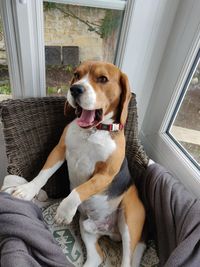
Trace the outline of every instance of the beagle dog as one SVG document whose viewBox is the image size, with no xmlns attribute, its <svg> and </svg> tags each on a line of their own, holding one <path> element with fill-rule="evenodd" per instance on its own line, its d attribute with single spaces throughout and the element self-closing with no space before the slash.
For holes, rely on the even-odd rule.
<svg viewBox="0 0 200 267">
<path fill-rule="evenodd" d="M 98 242 L 99 236 L 106 235 L 115 240 L 122 240 L 123 252 L 121 267 L 139 266 L 141 258 L 145 248 L 144 243 L 140 242 L 145 218 L 145 210 L 138 196 L 137 190 L 127 168 L 127 162 L 125 158 L 125 145 L 124 126 L 127 118 L 128 106 L 131 95 L 127 76 L 112 64 L 103 62 L 94 62 L 90 61 L 82 64 L 76 69 L 67 97 L 69 105 L 75 109 L 76 117 L 64 130 L 59 142 L 50 154 L 44 166 L 37 176 L 29 183 L 16 187 L 13 195 L 19 198 L 30 200 L 37 194 L 51 176 L 63 163 L 65 159 L 67 160 L 70 182 L 71 192 L 60 204 L 57 210 L 56 219 L 57 223 L 62 224 L 69 224 L 78 210 L 80 211 L 80 227 L 81 235 L 86 247 L 87 253 L 87 259 L 83 267 L 97 267 L 103 262 L 103 254 Z"/>
</svg>

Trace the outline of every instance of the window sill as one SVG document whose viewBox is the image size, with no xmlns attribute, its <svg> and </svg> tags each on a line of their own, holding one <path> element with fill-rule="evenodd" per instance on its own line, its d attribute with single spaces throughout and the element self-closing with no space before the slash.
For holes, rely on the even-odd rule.
<svg viewBox="0 0 200 267">
<path fill-rule="evenodd" d="M 164 166 L 168 169 L 173 172 L 176 177 L 184 184 L 186 188 L 196 196 L 200 198 L 200 172 L 197 168 L 188 158 L 177 146 L 169 136 L 165 133 L 156 133 L 147 135 L 146 136 L 142 130 L 140 133 L 140 138 L 143 144 L 148 155 L 156 162 Z"/>
</svg>

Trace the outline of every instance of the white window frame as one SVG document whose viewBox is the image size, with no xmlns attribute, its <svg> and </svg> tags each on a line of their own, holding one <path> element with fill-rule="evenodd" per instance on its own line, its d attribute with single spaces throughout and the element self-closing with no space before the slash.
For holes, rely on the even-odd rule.
<svg viewBox="0 0 200 267">
<path fill-rule="evenodd" d="M 13 97 L 18 98 L 42 96 L 46 95 L 45 88 L 45 72 L 44 49 L 43 45 L 44 41 L 43 32 L 38 30 L 43 28 L 42 2 L 39 0 L 30 1 L 22 0 L 1 0 L 0 5 L 1 15 L 3 20 L 5 41 L 7 50 L 9 71 L 10 78 Z"/>
<path fill-rule="evenodd" d="M 106 0 L 74 0 L 43 0 L 45 1 L 58 3 L 65 4 L 74 5 L 85 6 L 89 7 L 102 8 L 118 10 L 124 10 L 126 5 L 126 1 L 122 0 L 114 0 L 110 1 Z"/>
<path fill-rule="evenodd" d="M 190 71 L 200 46 L 200 2 L 197 0 L 191 1 L 181 1 L 178 8 L 172 30 L 170 34 L 154 87 L 144 121 L 141 128 L 140 136 L 147 152 L 155 161 L 160 163 L 172 171 L 176 177 L 180 179 L 191 192 L 200 198 L 200 171 L 189 159 L 169 136 L 166 132 L 171 118 L 178 100 Z"/>
<path fill-rule="evenodd" d="M 135 2 L 130 23 L 129 32 L 128 31 L 126 46 L 124 52 L 121 68 L 128 76 L 132 91 L 136 93 L 137 99 L 138 115 L 139 129 L 140 129 L 148 106 L 160 66 L 163 56 L 169 35 L 173 26 L 173 22 L 179 5 L 180 0 L 147 0 L 135 0 Z"/>
</svg>

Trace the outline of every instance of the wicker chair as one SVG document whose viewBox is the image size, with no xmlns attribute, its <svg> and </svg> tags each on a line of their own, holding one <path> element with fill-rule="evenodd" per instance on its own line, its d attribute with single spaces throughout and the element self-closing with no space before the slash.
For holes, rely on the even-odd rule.
<svg viewBox="0 0 200 267">
<path fill-rule="evenodd" d="M 50 152 L 57 143 L 65 126 L 74 118 L 73 110 L 70 110 L 64 117 L 64 106 L 66 99 L 63 97 L 46 97 L 42 98 L 34 98 L 11 100 L 4 101 L 0 104 L 4 135 L 8 160 L 8 174 L 16 174 L 25 178 L 29 181 L 38 174 Z M 133 177 L 137 177 L 140 172 L 145 169 L 148 163 L 148 157 L 142 147 L 138 139 L 137 118 L 136 100 L 134 93 L 130 102 L 127 123 L 125 129 L 125 133 L 127 142 L 126 147 L 126 154 L 128 161 L 130 170 Z M 47 192 L 49 197 L 57 198 L 65 196 L 68 192 L 68 176 L 66 166 L 63 166 L 50 180 L 45 189 Z"/>
<path fill-rule="evenodd" d="M 56 145 L 66 124 L 67 124 L 75 117 L 73 112 L 71 109 L 64 117 L 63 110 L 66 98 L 62 97 L 45 97 L 43 98 L 31 98 L 16 100 L 8 100 L 0 103 L 0 111 L 8 161 L 8 168 L 7 170 L 9 174 L 15 174 L 24 177 L 29 181 L 38 174 L 52 148 Z M 136 98 L 133 93 L 129 106 L 128 118 L 125 129 L 126 140 L 126 154 L 131 174 L 137 183 L 141 173 L 146 169 L 149 160 L 138 139 Z M 60 198 L 66 196 L 69 192 L 69 183 L 66 163 L 64 163 L 62 167 L 55 173 L 44 188 L 50 198 Z M 49 215 L 49 211 L 45 211 L 43 216 Z M 74 258 L 70 260 L 70 255 L 68 254 L 68 258 L 72 263 Z M 150 263 L 142 266 L 152 266 Z M 117 266 L 116 264 L 112 266 Z"/>
</svg>

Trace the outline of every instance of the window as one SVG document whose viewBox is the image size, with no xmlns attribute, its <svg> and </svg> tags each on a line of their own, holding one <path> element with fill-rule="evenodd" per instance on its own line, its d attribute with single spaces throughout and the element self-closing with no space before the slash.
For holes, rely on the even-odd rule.
<svg viewBox="0 0 200 267">
<path fill-rule="evenodd" d="M 168 133 L 171 137 L 177 144 L 196 165 L 200 168 L 200 62 L 200 51 L 199 51 L 192 68 L 186 81 L 183 91 L 179 100 L 176 108 L 177 112 L 175 112 L 168 129 Z"/>
<path fill-rule="evenodd" d="M 118 8 L 120 9 L 104 8 L 77 5 L 73 5 L 58 3 L 59 1 L 43 1 L 44 19 L 44 29 L 45 51 L 46 73 L 46 80 L 47 94 L 65 94 L 68 89 L 74 68 L 81 62 L 88 60 L 101 60 L 114 63 L 122 21 L 124 10 L 124 6 Z M 121 5 L 125 1 L 114 1 Z M 105 1 L 108 3 L 112 1 Z"/>
<path fill-rule="evenodd" d="M 125 48 L 130 27 L 134 2 L 130 0 L 99 0 L 95 1 L 87 0 L 52 0 L 46 1 L 38 0 L 33 1 L 11 0 L 0 1 L 0 10 L 5 28 L 5 37 L 7 46 L 10 76 L 13 98 L 36 97 L 44 96 L 48 93 L 56 94 L 63 93 L 67 90 L 68 84 L 72 70 L 73 64 L 66 62 L 65 55 L 77 55 L 78 48 L 79 61 L 83 60 L 88 55 L 92 58 L 94 58 L 95 45 L 93 40 L 90 48 L 84 50 L 78 41 L 71 41 L 75 38 L 69 34 L 67 37 L 64 30 L 72 24 L 72 20 L 81 26 L 76 28 L 81 28 L 89 22 L 90 26 L 86 27 L 81 33 L 78 40 L 80 41 L 82 34 L 87 31 L 88 35 L 96 38 L 97 43 L 107 35 L 105 34 L 111 33 L 110 39 L 112 39 L 110 45 L 107 44 L 108 49 L 102 57 L 107 59 L 110 55 L 109 61 L 113 61 L 120 67 L 123 61 Z M 48 31 L 49 31 L 47 19 L 45 12 L 50 13 L 51 21 L 55 21 L 50 25 L 56 24 L 61 32 L 63 32 L 63 36 L 57 34 L 57 31 L 49 40 Z M 98 28 L 97 22 L 95 17 L 104 19 L 108 13 L 112 15 L 107 17 L 111 22 L 110 26 L 104 25 L 99 33 L 95 33 L 94 28 Z M 61 66 L 54 64 L 48 64 L 48 55 L 55 53 L 60 55 Z M 67 27 L 65 23 L 60 23 L 56 13 L 61 12 L 61 8 L 65 11 L 70 10 L 71 16 L 61 13 L 61 20 L 67 21 Z M 59 49 L 52 51 L 50 46 L 58 46 Z M 102 56 L 97 53 L 96 60 Z M 72 18 L 73 15 L 78 15 L 78 18 Z M 51 88 L 47 91 L 46 85 Z M 45 53 L 44 46 L 46 46 L 46 58 Z M 63 78 L 66 73 L 67 78 Z M 79 17 L 84 20 L 81 22 Z M 53 68 L 52 73 L 49 69 Z M 88 47 L 90 46 L 90 42 L 88 42 Z M 89 11 L 90 15 L 86 16 Z M 100 38 L 101 31 L 103 33 Z"/>
<path fill-rule="evenodd" d="M 11 88 L 9 78 L 8 65 L 6 51 L 6 47 L 4 38 L 3 27 L 1 16 L 0 17 L 0 101 L 13 97 L 11 95 Z"/>
<path fill-rule="evenodd" d="M 200 178 L 199 159 L 195 152 L 199 149 L 199 137 L 195 144 L 191 144 L 191 131 L 199 136 L 199 114 L 193 114 L 194 108 L 198 113 L 200 108 L 199 99 L 196 104 L 197 98 L 196 92 L 199 92 L 197 81 L 199 68 L 198 62 L 200 46 L 200 16 L 199 18 L 200 2 L 197 0 L 192 1 L 192 5 L 190 1 L 180 1 L 171 29 L 156 79 L 151 97 L 140 132 L 140 136 L 143 144 L 149 156 L 155 161 L 161 164 L 171 171 L 195 196 L 200 197 Z M 180 127 L 182 132 L 187 133 L 187 140 L 182 137 L 177 132 Z M 188 104 L 195 99 L 196 107 L 192 104 L 192 109 Z M 190 121 L 194 119 L 193 125 Z M 184 120 L 188 117 L 187 122 Z"/>
</svg>

